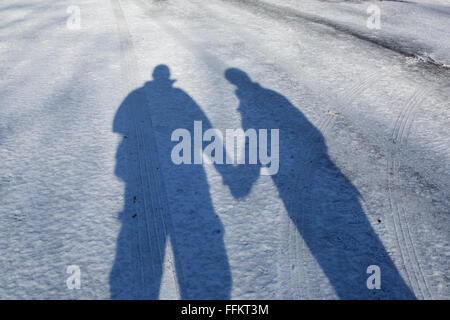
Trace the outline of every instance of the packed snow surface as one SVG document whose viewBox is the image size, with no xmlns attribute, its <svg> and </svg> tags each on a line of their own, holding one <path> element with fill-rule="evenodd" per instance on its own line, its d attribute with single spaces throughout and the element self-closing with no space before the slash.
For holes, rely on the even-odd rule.
<svg viewBox="0 0 450 320">
<path fill-rule="evenodd" d="M 0 3 L 0 299 L 449 299 L 450 117 L 450 2 L 445 0 L 378 1 L 286 0 L 101 0 L 50 1 L 12 0 Z M 257 164 L 250 163 L 249 154 L 242 164 L 213 163 L 205 153 L 201 164 L 174 164 L 172 151 L 179 141 L 172 136 L 175 129 L 186 129 L 192 146 L 191 163 L 211 142 L 222 143 L 227 129 L 255 130 L 259 142 L 266 128 L 269 149 L 275 153 L 273 128 L 279 130 L 279 169 L 269 176 L 259 153 Z M 215 133 L 214 138 L 195 140 L 194 122 L 201 123 L 201 133 Z M 380 277 L 379 290 L 371 277 L 378 269 Z M 224 147 L 223 159 L 236 151 Z"/>
</svg>

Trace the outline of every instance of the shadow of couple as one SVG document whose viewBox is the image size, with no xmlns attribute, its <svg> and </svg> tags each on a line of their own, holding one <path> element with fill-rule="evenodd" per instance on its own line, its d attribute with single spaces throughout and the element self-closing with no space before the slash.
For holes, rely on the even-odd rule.
<svg viewBox="0 0 450 320">
<path fill-rule="evenodd" d="M 165 261 L 173 263 L 181 299 L 230 299 L 232 279 L 224 241 L 224 228 L 212 205 L 210 189 L 203 165 L 175 165 L 170 157 L 174 143 L 170 138 L 174 130 L 180 128 L 192 128 L 194 121 L 201 121 L 204 131 L 213 128 L 207 116 L 192 98 L 180 88 L 174 87 L 167 65 L 158 65 L 153 72 L 153 79 L 129 94 L 117 110 L 113 125 L 113 131 L 123 136 L 117 151 L 115 174 L 125 183 L 124 208 L 119 216 L 122 224 L 117 241 L 116 255 L 110 276 L 111 297 L 117 299 L 159 299 Z M 328 155 L 323 136 L 305 116 L 281 94 L 254 83 L 245 72 L 235 67 L 225 71 L 225 78 L 236 87 L 235 93 L 238 98 L 243 130 L 254 128 L 279 129 L 279 171 L 271 177 L 290 218 L 333 287 L 338 297 L 344 299 L 414 299 L 414 295 L 402 278 L 367 218 L 360 204 L 358 191 L 333 162 Z M 261 173 L 262 165 L 258 160 L 258 164 L 240 164 L 236 166 L 214 163 L 215 167 L 233 196 L 238 199 L 247 196 Z M 366 272 L 369 265 L 379 265 L 382 278 L 381 289 L 369 290 L 366 283 L 369 276 Z M 173 254 L 173 259 L 165 253 L 170 242 Z"/>
</svg>

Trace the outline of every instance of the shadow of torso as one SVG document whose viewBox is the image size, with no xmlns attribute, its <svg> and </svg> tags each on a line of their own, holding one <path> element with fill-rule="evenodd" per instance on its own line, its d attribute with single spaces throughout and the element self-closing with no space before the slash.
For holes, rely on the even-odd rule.
<svg viewBox="0 0 450 320">
<path fill-rule="evenodd" d="M 206 175 L 202 165 L 187 164 L 175 165 L 171 159 L 171 150 L 175 143 L 171 141 L 171 134 L 175 129 L 182 128 L 192 131 L 194 121 L 202 121 L 205 131 L 210 127 L 209 120 L 192 98 L 182 90 L 172 86 L 172 80 L 147 82 L 144 86 L 130 93 L 119 108 L 114 123 L 114 131 L 125 136 L 118 149 L 116 157 L 116 175 L 125 182 L 125 203 L 124 210 L 121 214 L 122 227 L 118 239 L 116 257 L 110 279 L 112 298 L 145 298 L 154 299 L 159 297 L 167 240 L 170 239 L 179 287 L 179 292 L 182 299 L 228 299 L 231 288 L 231 276 L 223 240 L 224 230 L 211 202 Z M 163 208 L 158 210 L 160 204 Z"/>
</svg>

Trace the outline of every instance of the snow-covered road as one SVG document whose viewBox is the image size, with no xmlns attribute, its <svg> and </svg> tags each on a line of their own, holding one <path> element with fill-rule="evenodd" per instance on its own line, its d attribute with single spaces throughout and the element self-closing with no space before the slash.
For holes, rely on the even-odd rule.
<svg viewBox="0 0 450 320">
<path fill-rule="evenodd" d="M 0 298 L 67 299 L 144 298 L 179 299 L 449 299 L 450 117 L 450 2 L 445 0 L 382 1 L 178 0 L 75 0 L 51 1 L 11 0 L 0 3 Z M 194 121 L 201 121 L 203 132 L 210 129 L 225 133 L 227 129 L 279 129 L 279 169 L 276 175 L 264 175 L 260 164 L 188 164 L 173 164 L 171 135 L 176 128 L 187 129 L 194 136 Z M 380 267 L 381 289 L 368 289 L 368 266 Z M 367 27 L 374 6 L 380 9 L 380 29 Z M 74 275 L 67 272 L 69 265 L 80 271 L 80 289 L 70 289 Z"/>
</svg>

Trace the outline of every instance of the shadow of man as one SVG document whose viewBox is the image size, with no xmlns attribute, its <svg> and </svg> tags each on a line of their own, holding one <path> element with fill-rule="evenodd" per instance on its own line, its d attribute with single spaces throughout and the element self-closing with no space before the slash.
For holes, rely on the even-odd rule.
<svg viewBox="0 0 450 320">
<path fill-rule="evenodd" d="M 292 222 L 296 227 L 340 298 L 347 299 L 375 299 L 379 298 L 414 299 L 414 295 L 405 283 L 370 224 L 359 202 L 359 192 L 329 158 L 323 136 L 308 120 L 305 116 L 282 95 L 252 82 L 248 75 L 240 69 L 232 68 L 225 71 L 225 78 L 237 87 L 236 94 L 240 102 L 238 110 L 242 116 L 242 125 L 243 131 L 252 128 L 279 129 L 279 172 L 271 176 Z M 249 165 L 240 165 L 250 169 L 246 176 L 241 169 L 238 178 L 240 183 L 233 183 L 230 175 L 223 180 L 229 185 L 231 193 L 237 198 L 245 196 L 251 188 L 247 184 L 252 183 L 256 180 L 253 174 L 259 174 Z M 381 290 L 369 290 L 366 285 L 366 280 L 370 276 L 366 271 L 369 265 L 378 265 L 381 270 Z"/>
<path fill-rule="evenodd" d="M 212 127 L 209 120 L 193 99 L 181 89 L 173 87 L 174 80 L 170 80 L 170 69 L 165 65 L 158 65 L 153 72 L 153 81 L 146 82 L 144 86 L 131 92 L 119 107 L 113 123 L 113 131 L 124 136 L 117 150 L 115 173 L 125 184 L 125 199 L 124 210 L 119 214 L 122 225 L 118 238 L 116 256 L 110 276 L 110 289 L 112 298 L 125 299 L 159 299 L 164 260 L 170 264 L 172 260 L 167 258 L 167 249 L 169 240 L 173 251 L 176 276 L 178 280 L 179 292 L 182 299 L 229 299 L 231 287 L 231 275 L 223 239 L 224 229 L 214 210 L 210 197 L 206 175 L 202 165 L 175 165 L 171 159 L 171 135 L 176 128 L 192 129 L 194 121 L 201 121 L 205 130 Z"/>
</svg>

